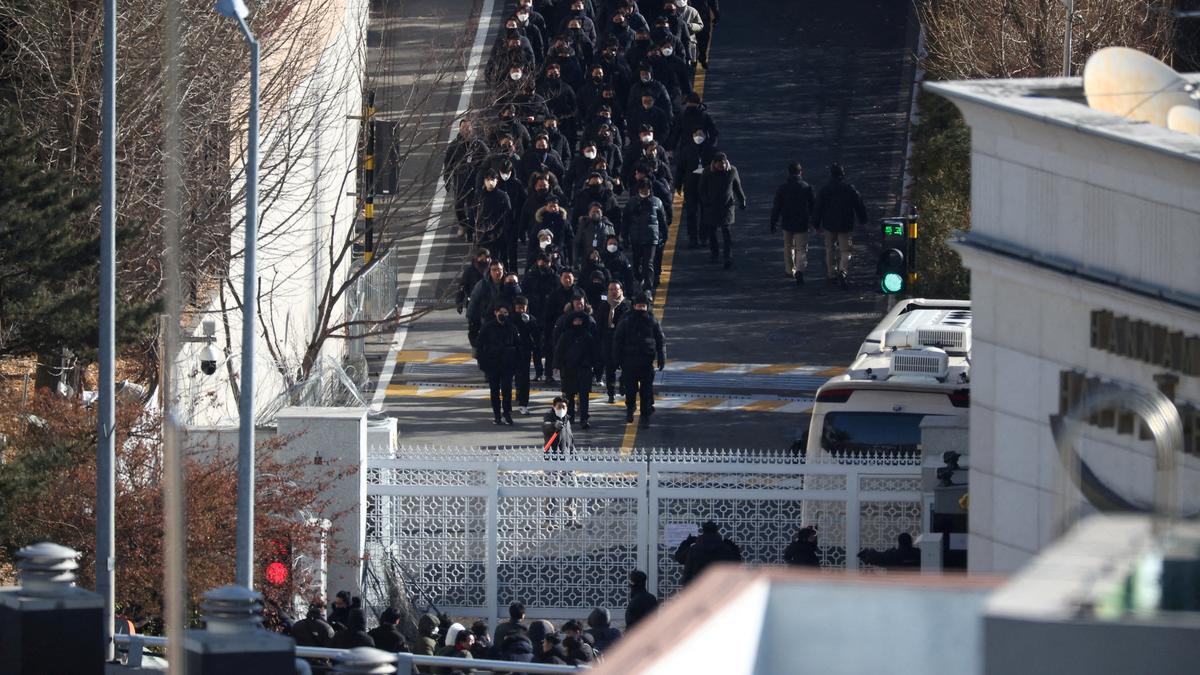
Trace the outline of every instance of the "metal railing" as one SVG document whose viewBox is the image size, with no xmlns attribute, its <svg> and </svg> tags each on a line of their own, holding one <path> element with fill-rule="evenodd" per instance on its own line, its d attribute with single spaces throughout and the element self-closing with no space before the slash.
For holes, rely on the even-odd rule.
<svg viewBox="0 0 1200 675">
<path fill-rule="evenodd" d="M 399 303 L 399 291 L 397 280 L 399 269 L 399 257 L 394 251 L 389 251 L 382 256 L 374 260 L 370 268 L 354 282 L 353 288 L 346 293 L 345 309 L 347 320 L 353 322 L 377 322 L 382 321 L 398 311 Z M 366 337 L 370 327 L 363 325 L 350 326 L 346 349 L 347 362 L 353 363 L 364 356 Z"/>
<path fill-rule="evenodd" d="M 417 655 L 406 653 L 396 653 L 397 675 L 410 675 L 415 667 L 425 666 L 491 672 L 522 673 L 537 675 L 551 675 L 587 671 L 587 666 L 570 666 L 514 662 L 486 659 L 464 659 L 452 657 Z M 166 637 L 120 634 L 114 637 L 116 644 L 128 647 L 130 667 L 140 667 L 141 654 L 146 647 L 166 648 L 168 642 Z M 294 649 L 296 657 L 306 659 L 326 659 L 335 663 L 349 655 L 352 650 L 298 646 Z"/>
</svg>

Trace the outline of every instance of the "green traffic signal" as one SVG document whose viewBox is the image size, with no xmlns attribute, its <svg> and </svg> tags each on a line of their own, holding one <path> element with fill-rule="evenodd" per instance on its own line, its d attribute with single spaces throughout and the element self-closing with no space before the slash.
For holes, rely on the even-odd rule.
<svg viewBox="0 0 1200 675">
<path fill-rule="evenodd" d="M 893 272 L 888 272 L 882 275 L 880 282 L 882 292 L 886 294 L 893 294 L 900 293 L 904 287 L 904 278 L 901 273 Z"/>
</svg>

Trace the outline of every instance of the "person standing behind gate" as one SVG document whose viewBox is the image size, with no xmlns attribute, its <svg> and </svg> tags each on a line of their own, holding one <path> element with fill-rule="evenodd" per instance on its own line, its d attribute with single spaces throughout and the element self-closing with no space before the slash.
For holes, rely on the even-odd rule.
<svg viewBox="0 0 1200 675">
<path fill-rule="evenodd" d="M 735 222 L 734 205 L 743 210 L 747 209 L 747 201 L 737 169 L 729 162 L 725 152 L 716 152 L 708 168 L 701 175 L 698 187 L 700 203 L 700 217 L 702 237 L 707 239 L 710 247 L 710 264 L 718 261 L 718 246 L 717 231 L 720 230 L 723 240 L 724 266 L 726 270 L 733 266 L 731 253 L 732 241 L 730 228 Z"/>
<path fill-rule="evenodd" d="M 702 523 L 700 537 L 690 536 L 681 543 L 674 554 L 674 559 L 684 566 L 682 582 L 685 586 L 700 575 L 706 567 L 716 562 L 742 562 L 742 555 L 740 549 L 732 539 L 722 537 L 718 525 L 711 520 Z"/>
<path fill-rule="evenodd" d="M 632 309 L 619 324 L 613 337 L 612 351 L 613 361 L 622 371 L 622 383 L 626 400 L 626 422 L 632 424 L 640 393 L 641 405 L 640 427 L 649 428 L 654 401 L 653 384 L 655 360 L 660 372 L 665 366 L 665 338 L 659 323 L 649 312 L 650 297 L 643 292 L 635 296 L 632 301 Z"/>
<path fill-rule="evenodd" d="M 862 225 L 868 221 L 864 202 L 856 188 L 845 180 L 845 169 L 835 162 L 830 167 L 830 181 L 819 191 L 812 218 L 813 226 L 819 231 L 823 230 L 825 234 L 826 279 L 839 282 L 844 289 L 848 286 L 848 268 L 850 259 L 851 235 L 856 224 Z M 833 248 L 836 242 L 839 254 L 835 265 Z"/>
<path fill-rule="evenodd" d="M 513 425 L 512 414 L 512 390 L 513 378 L 519 357 L 520 345 L 520 337 L 517 327 L 509 320 L 509 306 L 501 304 L 494 308 L 494 320 L 485 324 L 479 334 L 476 347 L 478 365 L 486 374 L 489 386 L 491 402 L 495 424 Z"/>
<path fill-rule="evenodd" d="M 635 625 L 643 620 L 657 609 L 659 603 L 655 595 L 647 591 L 647 575 L 639 570 L 633 570 L 629 573 L 630 597 L 625 613 L 626 633 L 633 629 Z"/>
<path fill-rule="evenodd" d="M 547 456 L 554 458 L 561 458 L 573 449 L 573 437 L 570 420 L 567 415 L 568 411 L 568 402 L 563 396 L 557 396 L 553 401 L 552 408 L 543 418 L 542 426 L 544 450 Z"/>
<path fill-rule="evenodd" d="M 798 163 L 791 163 L 788 168 L 788 179 L 776 192 L 770 219 L 770 229 L 773 234 L 778 226 L 782 226 L 784 237 L 785 270 L 788 277 L 793 278 L 801 286 L 804 282 L 803 272 L 807 270 L 808 231 L 815 201 L 814 189 L 802 179 L 802 166 Z"/>
</svg>

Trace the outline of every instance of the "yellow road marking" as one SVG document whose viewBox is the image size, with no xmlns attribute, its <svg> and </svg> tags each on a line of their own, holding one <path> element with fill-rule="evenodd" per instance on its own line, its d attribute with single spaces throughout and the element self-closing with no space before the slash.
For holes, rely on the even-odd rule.
<svg viewBox="0 0 1200 675">
<path fill-rule="evenodd" d="M 682 410 L 707 410 L 715 407 L 728 400 L 724 398 L 698 398 L 686 402 L 678 407 Z"/>
<path fill-rule="evenodd" d="M 846 371 L 844 367 L 831 367 L 814 373 L 815 376 L 826 377 L 834 377 L 842 374 Z"/>
<path fill-rule="evenodd" d="M 417 395 L 418 387 L 412 385 L 400 384 L 392 384 L 387 387 L 387 397 L 400 397 Z"/>
<path fill-rule="evenodd" d="M 693 372 L 710 373 L 717 372 L 726 368 L 730 367 L 731 364 L 723 363 L 701 363 L 685 368 L 684 367 L 683 372 Z"/>
<path fill-rule="evenodd" d="M 399 363 L 423 363 L 429 359 L 429 352 L 416 350 L 402 350 L 397 353 L 396 361 Z"/>
<path fill-rule="evenodd" d="M 432 398 L 456 397 L 462 394 L 469 393 L 477 390 L 479 388 L 467 387 L 435 387 L 419 393 L 418 396 Z"/>
<path fill-rule="evenodd" d="M 762 400 L 752 402 L 742 406 L 743 410 L 749 412 L 769 412 L 784 407 L 792 401 L 782 400 Z"/>
<path fill-rule="evenodd" d="M 753 369 L 748 373 L 754 375 L 777 375 L 790 372 L 795 369 L 795 366 L 791 364 L 775 364 Z"/>
<path fill-rule="evenodd" d="M 432 362 L 436 364 L 462 364 L 474 361 L 476 359 L 469 353 L 459 353 L 457 354 L 451 354 L 434 359 Z"/>
</svg>

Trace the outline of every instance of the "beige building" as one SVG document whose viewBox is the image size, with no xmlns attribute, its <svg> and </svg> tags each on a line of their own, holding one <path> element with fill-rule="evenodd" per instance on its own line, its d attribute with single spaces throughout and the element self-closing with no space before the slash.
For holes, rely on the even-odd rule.
<svg viewBox="0 0 1200 675">
<path fill-rule="evenodd" d="M 972 274 L 973 323 L 969 566 L 972 571 L 1013 572 L 1060 534 L 1063 522 L 1079 516 L 1070 503 L 1079 492 L 1063 473 L 1049 422 L 1099 383 L 1163 392 L 1173 399 L 1183 420 L 1185 447 L 1179 479 L 1185 512 L 1200 509 L 1200 253 L 1200 138 L 1088 108 L 1079 78 L 975 81 L 926 84 L 927 88 L 955 102 L 972 130 L 972 230 L 957 246 Z M 1155 484 L 1155 450 L 1132 415 L 1111 413 L 1097 416 L 1086 426 L 1078 451 L 1099 485 L 1131 503 L 1152 504 Z"/>
</svg>

